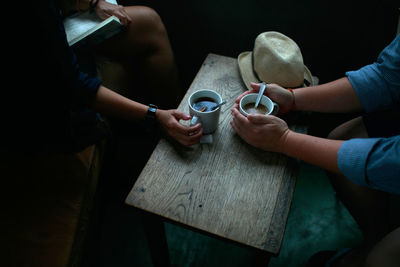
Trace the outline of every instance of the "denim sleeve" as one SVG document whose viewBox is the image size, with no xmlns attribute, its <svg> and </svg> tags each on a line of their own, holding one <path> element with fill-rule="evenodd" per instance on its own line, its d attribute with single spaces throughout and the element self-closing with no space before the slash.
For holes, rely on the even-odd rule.
<svg viewBox="0 0 400 267">
<path fill-rule="evenodd" d="M 383 50 L 378 57 L 377 61 L 358 70 L 346 72 L 346 74 L 356 93 L 360 101 L 362 106 L 366 112 L 372 112 L 378 110 L 393 108 L 398 108 L 397 106 L 400 101 L 400 34 L 392 42 L 392 43 Z"/>
<path fill-rule="evenodd" d="M 400 135 L 389 138 L 378 138 L 352 139 L 344 142 L 338 152 L 338 166 L 340 171 L 351 181 L 358 185 L 393 193 L 400 194 Z"/>
</svg>

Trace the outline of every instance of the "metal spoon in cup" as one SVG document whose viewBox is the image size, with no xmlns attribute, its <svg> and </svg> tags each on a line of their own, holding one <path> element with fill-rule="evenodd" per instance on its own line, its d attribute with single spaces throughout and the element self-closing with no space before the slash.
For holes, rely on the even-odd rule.
<svg viewBox="0 0 400 267">
<path fill-rule="evenodd" d="M 223 105 L 227 102 L 226 101 L 222 101 L 221 103 L 215 105 L 211 110 L 214 110 Z"/>
<path fill-rule="evenodd" d="M 261 86 L 257 97 L 256 102 L 254 107 L 257 108 L 258 106 L 262 96 L 266 87 L 266 83 L 264 81 Z"/>
</svg>

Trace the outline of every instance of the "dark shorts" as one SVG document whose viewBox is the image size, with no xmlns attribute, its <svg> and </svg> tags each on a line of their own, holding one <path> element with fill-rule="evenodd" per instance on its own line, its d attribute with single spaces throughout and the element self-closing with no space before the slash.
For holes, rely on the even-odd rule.
<svg viewBox="0 0 400 267">
<path fill-rule="evenodd" d="M 397 111 L 381 111 L 367 114 L 363 115 L 363 121 L 365 125 L 369 137 L 389 137 L 397 135 L 400 135 L 400 111 L 396 110 Z"/>
</svg>

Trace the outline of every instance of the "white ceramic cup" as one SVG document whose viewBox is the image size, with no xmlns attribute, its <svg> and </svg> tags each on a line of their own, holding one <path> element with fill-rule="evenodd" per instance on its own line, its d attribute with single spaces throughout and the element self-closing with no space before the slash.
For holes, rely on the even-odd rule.
<svg viewBox="0 0 400 267">
<path fill-rule="evenodd" d="M 201 121 L 203 132 L 203 134 L 208 134 L 212 133 L 216 130 L 218 126 L 221 107 L 217 107 L 216 109 L 208 111 L 204 111 L 202 112 L 194 108 L 194 104 L 200 99 L 205 98 L 210 98 L 217 104 L 222 102 L 222 98 L 216 91 L 206 89 L 202 89 L 194 92 L 190 96 L 188 100 L 189 112 L 192 117 L 190 125 L 194 125 Z"/>
<path fill-rule="evenodd" d="M 269 110 L 263 115 L 275 115 L 277 114 L 279 110 L 279 106 L 269 98 L 267 96 L 263 95 L 259 103 L 259 105 L 263 105 Z M 257 98 L 258 94 L 254 93 L 250 93 L 241 98 L 239 105 L 240 112 L 245 116 L 247 116 L 250 114 L 245 110 L 245 106 L 250 103 L 255 103 Z"/>
</svg>

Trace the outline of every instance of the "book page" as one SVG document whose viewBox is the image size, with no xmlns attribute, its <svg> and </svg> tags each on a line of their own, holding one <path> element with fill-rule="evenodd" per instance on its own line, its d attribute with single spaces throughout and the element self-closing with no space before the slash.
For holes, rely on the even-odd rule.
<svg viewBox="0 0 400 267">
<path fill-rule="evenodd" d="M 75 14 L 69 17 L 64 19 L 64 25 L 67 37 L 68 44 L 79 36 L 85 33 L 94 28 L 100 23 L 103 21 L 94 13 L 84 12 L 86 13 Z"/>
<path fill-rule="evenodd" d="M 83 13 L 77 13 L 66 18 L 63 21 L 67 38 L 68 43 L 71 45 L 88 35 L 90 32 L 94 30 L 104 21 L 98 17 L 95 12 L 91 13 L 88 11 Z M 108 2 L 113 4 L 117 4 L 117 0 L 105 0 Z"/>
</svg>

